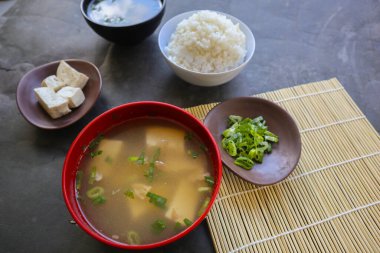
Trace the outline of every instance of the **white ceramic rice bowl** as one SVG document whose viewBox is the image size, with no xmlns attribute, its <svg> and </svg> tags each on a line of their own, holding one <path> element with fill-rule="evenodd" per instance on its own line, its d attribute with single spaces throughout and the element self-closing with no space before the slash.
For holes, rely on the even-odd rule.
<svg viewBox="0 0 380 253">
<path fill-rule="evenodd" d="M 178 23 L 194 14 L 195 13 L 200 11 L 198 10 L 180 14 L 174 17 L 165 23 L 161 29 L 159 33 L 158 42 L 160 50 L 166 61 L 172 69 L 180 78 L 189 83 L 200 86 L 217 86 L 226 83 L 230 81 L 240 73 L 245 67 L 251 59 L 254 53 L 255 49 L 255 40 L 253 35 L 250 29 L 243 22 L 236 18 L 230 15 L 223 13 L 214 11 L 225 16 L 231 20 L 234 24 L 239 23 L 240 30 L 245 34 L 246 38 L 246 54 L 243 63 L 238 66 L 237 67 L 227 71 L 218 73 L 204 73 L 192 71 L 184 68 L 178 65 L 174 61 L 170 60 L 168 54 L 165 49 L 169 43 L 172 35 L 175 31 Z"/>
</svg>

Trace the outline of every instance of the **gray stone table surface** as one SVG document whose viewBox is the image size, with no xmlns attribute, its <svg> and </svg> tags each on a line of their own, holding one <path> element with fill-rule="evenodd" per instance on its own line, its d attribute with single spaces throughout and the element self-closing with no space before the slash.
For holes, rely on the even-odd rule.
<svg viewBox="0 0 380 253">
<path fill-rule="evenodd" d="M 161 57 L 157 43 L 158 30 L 149 38 L 135 47 L 127 47 L 112 44 L 97 36 L 86 24 L 79 10 L 79 0 L 17 0 L 11 1 L 0 1 L 0 133 L 0 252 L 123 252 L 97 242 L 76 226 L 69 223 L 71 218 L 63 201 L 61 190 L 61 171 L 65 155 L 72 141 L 83 127 L 96 116 L 108 109 L 127 102 L 143 100 L 157 100 L 183 107 L 224 100 L 234 97 L 250 95 L 304 83 L 337 77 L 379 132 L 380 125 L 380 0 L 310 0 L 306 1 L 288 0 L 168 0 L 163 22 L 177 14 L 196 9 L 208 9 L 221 11 L 237 17 L 249 26 L 256 38 L 257 46 L 253 59 L 242 73 L 231 82 L 219 87 L 205 88 L 190 85 L 176 77 Z M 41 130 L 27 123 L 18 111 L 15 98 L 16 88 L 19 80 L 26 72 L 39 65 L 56 60 L 74 58 L 89 60 L 99 67 L 103 78 L 103 88 L 101 96 L 92 110 L 83 118 L 72 126 L 56 131 Z M 184 238 L 170 245 L 151 252 L 214 252 L 213 244 L 205 221 L 197 229 Z"/>
</svg>

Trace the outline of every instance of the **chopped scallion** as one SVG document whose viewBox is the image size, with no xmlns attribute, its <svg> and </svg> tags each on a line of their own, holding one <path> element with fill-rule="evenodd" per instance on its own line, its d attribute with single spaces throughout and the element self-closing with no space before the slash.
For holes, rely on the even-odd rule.
<svg viewBox="0 0 380 253">
<path fill-rule="evenodd" d="M 90 152 L 91 159 L 92 158 L 93 158 L 97 156 L 102 154 L 103 151 L 101 150 L 97 150 L 99 151 L 94 151 Z"/>
<path fill-rule="evenodd" d="M 100 204 L 104 203 L 106 199 L 105 200 L 104 193 L 104 188 L 103 188 L 99 186 L 95 186 L 86 192 L 87 197 L 91 199 L 94 204 Z"/>
<path fill-rule="evenodd" d="M 130 189 L 129 189 L 125 191 L 124 194 L 125 196 L 130 198 L 133 199 L 134 199 L 134 191 Z"/>
<path fill-rule="evenodd" d="M 211 187 L 215 186 L 214 185 L 214 178 L 211 176 L 205 176 L 204 178 L 206 183 Z"/>
<path fill-rule="evenodd" d="M 201 206 L 197 214 L 199 215 L 197 216 L 200 216 L 204 213 L 208 206 L 210 202 L 210 197 L 206 197 Z"/>
<path fill-rule="evenodd" d="M 181 230 L 183 227 L 181 223 L 182 222 L 177 221 L 175 224 L 174 229 L 179 230 Z"/>
<path fill-rule="evenodd" d="M 134 231 L 128 231 L 127 236 L 127 240 L 128 244 L 133 245 L 137 245 L 141 244 L 141 239 L 138 233 Z"/>
<path fill-rule="evenodd" d="M 239 157 L 233 162 L 237 165 L 247 170 L 249 170 L 253 167 L 254 163 L 252 160 L 246 157 Z"/>
<path fill-rule="evenodd" d="M 132 162 L 136 162 L 136 164 L 143 165 L 144 165 L 145 161 L 145 151 L 143 150 L 139 156 L 132 156 L 128 157 L 128 160 Z"/>
<path fill-rule="evenodd" d="M 160 148 L 157 148 L 150 163 L 148 168 L 145 172 L 145 177 L 147 177 L 150 183 L 153 180 L 155 168 L 155 164 L 158 159 L 160 155 Z"/>
<path fill-rule="evenodd" d="M 198 190 L 198 192 L 210 192 L 211 190 L 211 188 L 209 187 L 199 187 Z"/>
<path fill-rule="evenodd" d="M 132 162 L 136 162 L 139 158 L 138 156 L 131 156 L 127 158 L 129 159 L 128 160 Z"/>
<path fill-rule="evenodd" d="M 187 218 L 186 218 L 183 220 L 185 225 L 188 227 L 192 225 L 192 221 Z"/>
<path fill-rule="evenodd" d="M 94 165 L 91 169 L 88 182 L 89 184 L 93 184 L 95 181 L 96 180 L 96 176 L 97 170 L 95 166 Z"/>
<path fill-rule="evenodd" d="M 223 131 L 222 147 L 229 155 L 235 158 L 235 164 L 248 170 L 252 168 L 256 162 L 261 163 L 263 160 L 265 153 L 271 153 L 272 149 L 271 143 L 277 143 L 279 140 L 278 136 L 269 131 L 264 118 L 261 116 L 251 119 L 252 118 L 244 118 L 234 115 L 230 115 L 228 118 L 228 128 Z"/>
<path fill-rule="evenodd" d="M 75 183 L 76 185 L 76 190 L 80 190 L 82 182 L 83 176 L 83 172 L 82 170 L 78 170 L 76 173 L 76 179 Z"/>
<path fill-rule="evenodd" d="M 164 208 L 167 201 L 167 199 L 161 196 L 151 192 L 149 192 L 145 195 L 150 199 L 149 202 L 152 203 L 158 207 Z"/>
<path fill-rule="evenodd" d="M 194 136 L 195 135 L 191 132 L 186 132 L 185 137 L 184 135 L 184 139 L 187 141 L 189 141 L 193 140 Z"/>
<path fill-rule="evenodd" d="M 159 219 L 155 221 L 151 226 L 154 232 L 159 233 L 161 233 L 166 227 L 166 225 L 164 221 Z"/>
<path fill-rule="evenodd" d="M 94 154 L 92 154 L 95 150 L 101 141 L 104 137 L 104 135 L 102 134 L 100 134 L 92 140 L 88 146 L 89 151 L 90 151 L 91 156 L 92 158 L 95 153 L 95 157 L 96 156 L 95 152 Z"/>
<path fill-rule="evenodd" d="M 104 196 L 102 195 L 94 199 L 92 199 L 93 204 L 103 204 L 106 200 Z"/>
<path fill-rule="evenodd" d="M 194 159 L 196 159 L 199 155 L 197 152 L 190 150 L 188 150 L 188 154 Z"/>
</svg>

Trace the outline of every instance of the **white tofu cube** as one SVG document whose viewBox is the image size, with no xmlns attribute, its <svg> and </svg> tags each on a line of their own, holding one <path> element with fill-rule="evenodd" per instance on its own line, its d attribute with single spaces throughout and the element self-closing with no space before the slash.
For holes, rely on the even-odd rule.
<svg viewBox="0 0 380 253">
<path fill-rule="evenodd" d="M 97 155 L 92 158 L 91 157 L 91 162 L 90 167 L 91 167 L 95 166 L 98 173 L 99 173 L 104 176 L 102 177 L 104 178 L 109 176 L 112 172 L 116 162 L 119 159 L 123 152 L 124 145 L 122 141 L 118 140 L 106 139 L 102 139 L 96 149 L 96 151 L 102 151 L 101 154 Z"/>
<path fill-rule="evenodd" d="M 150 209 L 151 209 L 151 204 L 147 201 L 142 200 L 138 199 L 134 198 L 136 199 L 125 198 L 126 204 L 128 205 L 129 209 L 129 215 L 131 216 L 127 216 L 132 220 L 135 220 L 140 218 L 141 217 L 147 217 L 148 214 Z"/>
<path fill-rule="evenodd" d="M 79 88 L 67 86 L 65 87 L 64 87 L 57 92 L 57 94 L 68 100 L 69 107 L 71 108 L 75 108 L 79 106 L 84 102 L 85 98 L 83 91 Z"/>
<path fill-rule="evenodd" d="M 64 61 L 61 61 L 57 69 L 57 77 L 63 81 L 66 85 L 83 89 L 87 83 L 88 79 L 89 79 L 88 76 L 84 75 L 84 74 L 77 71 Z"/>
<path fill-rule="evenodd" d="M 152 127 L 147 130 L 146 135 L 146 154 L 150 160 L 157 148 L 160 148 L 160 155 L 157 163 L 156 164 L 158 169 L 167 172 L 182 169 L 182 165 L 180 169 L 177 165 L 181 165 L 185 163 L 181 159 L 186 156 L 185 149 L 185 139 L 184 141 L 185 134 L 185 130 L 168 127 Z"/>
<path fill-rule="evenodd" d="M 55 75 L 51 75 L 44 79 L 41 84 L 42 87 L 48 87 L 54 90 L 54 91 L 58 91 L 60 89 L 65 86 L 65 83 L 56 76 Z"/>
<path fill-rule="evenodd" d="M 158 147 L 177 152 L 185 152 L 185 144 L 184 139 L 185 135 L 185 131 L 179 129 L 168 127 L 150 127 L 146 134 L 146 143 L 147 149 L 152 148 Z"/>
<path fill-rule="evenodd" d="M 174 196 L 169 200 L 167 212 L 165 213 L 165 217 L 175 222 L 182 222 L 186 218 L 194 221 L 196 217 L 197 209 L 199 206 L 199 200 L 196 193 L 197 189 L 195 188 L 194 184 L 188 182 L 182 181 L 179 184 Z"/>
<path fill-rule="evenodd" d="M 50 116 L 54 119 L 61 117 L 71 112 L 71 111 L 68 106 L 68 101 L 55 93 L 53 89 L 46 87 L 43 87 L 39 88 L 35 88 L 34 91 L 39 103 Z"/>
</svg>

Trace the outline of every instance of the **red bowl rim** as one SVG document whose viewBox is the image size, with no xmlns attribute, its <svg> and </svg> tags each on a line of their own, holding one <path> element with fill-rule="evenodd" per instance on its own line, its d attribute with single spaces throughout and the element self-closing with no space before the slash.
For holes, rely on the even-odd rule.
<svg viewBox="0 0 380 253">
<path fill-rule="evenodd" d="M 111 246 L 124 249 L 137 250 L 150 249 L 160 247 L 176 241 L 186 235 L 197 227 L 202 222 L 209 212 L 218 194 L 222 178 L 222 163 L 218 145 L 210 132 L 207 128 L 201 121 L 191 114 L 183 109 L 167 103 L 154 101 L 140 101 L 138 102 L 133 102 L 120 105 L 106 111 L 98 116 L 85 126 L 73 141 L 67 153 L 64 163 L 62 173 L 62 191 L 65 203 L 70 213 L 77 224 L 87 233 L 99 241 Z M 167 239 L 155 243 L 140 245 L 130 245 L 122 243 L 106 238 L 99 233 L 97 233 L 85 226 L 79 219 L 70 202 L 70 191 L 66 186 L 65 182 L 68 180 L 66 175 L 69 170 L 68 163 L 74 148 L 87 130 L 96 122 L 102 119 L 104 116 L 119 110 L 133 106 L 142 105 L 148 105 L 154 105 L 169 108 L 176 111 L 179 111 L 189 117 L 199 126 L 204 130 L 211 143 L 218 163 L 214 165 L 219 176 L 215 180 L 214 190 L 208 206 L 202 215 L 190 226 L 181 232 Z M 89 222 L 89 227 L 93 226 Z"/>
</svg>

